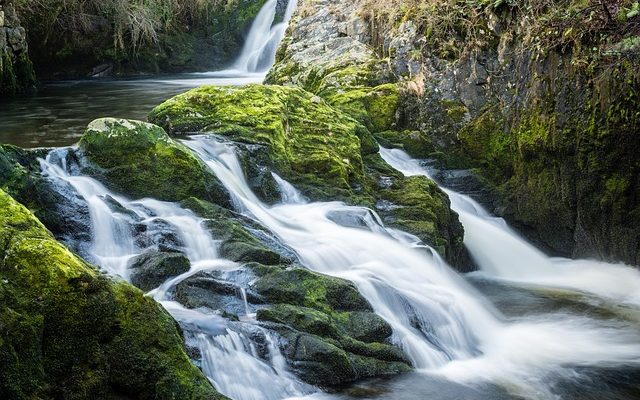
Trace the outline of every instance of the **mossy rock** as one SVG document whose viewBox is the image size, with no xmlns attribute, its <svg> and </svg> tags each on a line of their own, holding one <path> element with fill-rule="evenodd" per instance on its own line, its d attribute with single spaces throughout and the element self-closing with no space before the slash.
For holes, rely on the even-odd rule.
<svg viewBox="0 0 640 400">
<path fill-rule="evenodd" d="M 42 176 L 38 157 L 45 157 L 47 149 L 26 150 L 10 145 L 0 145 L 0 188 L 31 210 L 44 225 L 58 238 L 69 239 L 74 236 L 84 236 L 90 231 L 89 211 L 85 204 L 79 201 L 70 187 L 54 187 L 51 181 Z"/>
<path fill-rule="evenodd" d="M 179 275 L 188 272 L 191 266 L 189 259 L 183 253 L 150 250 L 130 260 L 128 268 L 130 275 L 130 280 L 133 285 L 146 292 L 158 287 L 168 279 Z"/>
<path fill-rule="evenodd" d="M 268 299 L 271 303 L 303 306 L 330 313 L 336 311 L 372 311 L 370 304 L 363 298 L 353 284 L 345 280 L 316 273 L 303 268 L 293 267 L 288 269 L 274 268 L 269 268 L 263 275 L 259 277 L 253 285 L 254 290 Z"/>
<path fill-rule="evenodd" d="M 300 331 L 305 332 L 324 337 L 328 337 L 338 339 L 339 337 L 338 329 L 330 317 L 324 313 L 311 308 L 294 306 L 286 304 L 280 304 L 270 308 L 262 309 L 257 311 L 257 319 L 260 321 L 269 321 L 284 324 Z"/>
<path fill-rule="evenodd" d="M 396 124 L 396 116 L 400 100 L 400 96 L 398 88 L 396 84 L 385 84 L 371 88 L 370 87 L 350 88 L 338 88 L 326 91 L 321 96 L 331 105 L 346 113 L 365 125 L 372 133 L 392 130 Z"/>
<path fill-rule="evenodd" d="M 263 85 L 250 85 L 243 87 L 226 87 L 204 86 L 175 97 L 155 108 L 148 119 L 166 128 L 171 133 L 207 132 L 223 136 L 235 141 L 265 145 L 274 167 L 280 175 L 308 191 L 315 191 L 320 198 L 327 189 L 333 194 L 341 193 L 347 196 L 362 189 L 363 179 L 363 167 L 361 153 L 361 142 L 371 140 L 369 131 L 354 119 L 330 106 L 319 97 L 298 88 Z"/>
<path fill-rule="evenodd" d="M 388 148 L 398 148 L 403 150 L 413 157 L 420 158 L 434 157 L 436 150 L 432 138 L 425 132 L 406 130 L 399 131 L 395 130 L 387 130 L 375 133 L 375 138 L 381 146 Z"/>
<path fill-rule="evenodd" d="M 91 163 L 93 167 L 85 167 L 82 171 L 102 180 L 113 189 L 134 198 L 149 197 L 167 201 L 178 201 L 192 196 L 210 200 L 222 204 L 229 205 L 229 200 L 226 191 L 215 177 L 191 151 L 183 145 L 171 139 L 162 128 L 145 122 L 110 118 L 102 118 L 91 122 L 79 143 L 80 149 Z"/>
<path fill-rule="evenodd" d="M 116 398 L 165 399 L 178 398 L 201 399 L 222 399 L 204 376 L 189 360 L 175 322 L 161 306 L 127 283 L 111 280 L 76 256 L 56 241 L 40 222 L 25 208 L 0 190 L 0 328 L 0 397 L 18 399 L 45 398 Z"/>
<path fill-rule="evenodd" d="M 249 231 L 246 225 L 257 225 L 256 223 L 234 212 L 209 202 L 194 198 L 190 198 L 180 202 L 182 206 L 189 209 L 206 220 L 204 225 L 220 243 L 219 251 L 221 256 L 227 259 L 238 262 L 256 262 L 265 265 L 275 265 L 289 262 L 288 254 L 280 254 L 277 250 L 282 250 L 281 248 L 273 249 L 268 246 Z M 252 227 L 260 232 L 263 228 L 259 226 Z M 274 246 L 282 247 L 276 243 L 268 243 Z"/>
</svg>

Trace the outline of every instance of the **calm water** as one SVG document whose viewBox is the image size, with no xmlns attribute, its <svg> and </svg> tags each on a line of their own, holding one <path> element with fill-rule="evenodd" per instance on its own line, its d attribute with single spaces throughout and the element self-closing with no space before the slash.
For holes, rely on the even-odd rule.
<svg viewBox="0 0 640 400">
<path fill-rule="evenodd" d="M 148 113 L 157 105 L 175 95 L 195 87 L 207 84 L 226 85 L 235 85 L 261 82 L 264 76 L 260 74 L 240 74 L 230 71 L 204 74 L 188 74 L 159 78 L 116 80 L 92 80 L 60 82 L 47 84 L 42 87 L 37 96 L 21 98 L 7 103 L 0 103 L 0 143 L 7 143 L 26 148 L 67 146 L 75 143 L 82 135 L 87 124 L 96 118 L 111 117 L 146 120 Z"/>
</svg>

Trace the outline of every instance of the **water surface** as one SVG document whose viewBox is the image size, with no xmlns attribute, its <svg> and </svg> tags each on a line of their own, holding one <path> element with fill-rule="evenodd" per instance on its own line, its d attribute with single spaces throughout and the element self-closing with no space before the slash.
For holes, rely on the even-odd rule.
<svg viewBox="0 0 640 400">
<path fill-rule="evenodd" d="M 7 143 L 26 148 L 43 147 L 56 147 L 72 145 L 80 138 L 89 122 L 99 117 L 114 117 L 131 119 L 146 120 L 148 114 L 155 106 L 172 97 L 195 87 L 207 84 L 224 85 L 236 85 L 262 82 L 264 74 L 241 73 L 236 71 L 223 71 L 213 73 L 180 75 L 137 79 L 107 79 L 68 81 L 44 84 L 36 96 L 19 98 L 7 103 L 0 103 L 0 143 Z"/>
</svg>

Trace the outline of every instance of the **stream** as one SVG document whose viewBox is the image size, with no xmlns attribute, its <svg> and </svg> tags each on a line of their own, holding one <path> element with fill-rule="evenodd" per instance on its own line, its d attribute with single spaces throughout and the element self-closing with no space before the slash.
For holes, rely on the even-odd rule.
<svg viewBox="0 0 640 400">
<path fill-rule="evenodd" d="M 352 281 L 374 309 L 393 329 L 392 341 L 404 350 L 416 370 L 393 378 L 372 379 L 327 392 L 304 383 L 290 372 L 281 350 L 278 335 L 258 324 L 255 317 L 255 307 L 247 302 L 245 289 L 238 293 L 233 306 L 241 312 L 237 321 L 203 309 L 188 309 L 173 299 L 176 286 L 201 271 L 214 272 L 219 280 L 244 288 L 251 284 L 240 265 L 219 256 L 219 242 L 204 226 L 204 220 L 178 204 L 149 199 L 131 199 L 112 192 L 94 178 L 81 175 L 68 156 L 89 122 L 98 117 L 110 116 L 144 120 L 151 108 L 178 93 L 203 84 L 236 85 L 261 82 L 272 61 L 296 2 L 290 2 L 284 23 L 274 24 L 276 0 L 269 0 L 260 13 L 238 59 L 228 71 L 141 79 L 77 81 L 46 84 L 37 97 L 19 99 L 0 108 L 0 142 L 22 146 L 55 148 L 39 161 L 44 175 L 62 190 L 72 190 L 88 207 L 91 226 L 91 242 L 75 250 L 113 276 L 130 280 L 129 264 L 133 258 L 158 247 L 160 242 L 142 243 L 135 238 L 135 231 L 163 229 L 171 232 L 192 266 L 189 271 L 168 280 L 147 294 L 162 304 L 183 327 L 188 348 L 197 349 L 199 366 L 219 391 L 235 400 L 326 399 L 434 399 L 518 399 L 611 400 L 640 398 L 640 271 L 627 266 L 593 261 L 551 258 L 532 246 L 503 220 L 492 215 L 467 195 L 444 188 L 465 229 L 465 243 L 480 271 L 460 276 L 435 252 L 410 235 L 384 226 L 375 211 L 338 202 L 308 202 L 292 185 L 275 175 L 283 200 L 272 207 L 261 202 L 248 185 L 233 144 L 212 136 L 194 136 L 183 141 L 208 167 L 232 195 L 236 212 L 265 228 L 270 240 L 292 250 L 305 268 Z M 380 154 L 387 163 L 405 175 L 432 176 L 429 168 L 400 150 L 380 148 Z M 361 227 L 343 225 L 333 215 L 343 215 L 362 221 Z"/>
</svg>

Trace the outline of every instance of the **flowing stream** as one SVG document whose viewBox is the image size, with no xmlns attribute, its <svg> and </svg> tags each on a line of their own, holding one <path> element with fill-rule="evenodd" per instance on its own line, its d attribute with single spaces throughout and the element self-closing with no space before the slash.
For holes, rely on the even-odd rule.
<svg viewBox="0 0 640 400">
<path fill-rule="evenodd" d="M 510 228 L 503 219 L 492 216 L 480 205 L 468 196 L 444 188 L 451 201 L 451 208 L 458 213 L 465 230 L 465 244 L 483 272 L 488 276 L 502 279 L 517 283 L 575 291 L 588 296 L 592 296 L 625 306 L 640 306 L 640 270 L 620 264 L 611 264 L 590 260 L 573 260 L 561 258 L 550 258 L 530 244 Z M 386 162 L 407 176 L 420 175 L 431 177 L 429 170 L 401 150 L 381 148 L 380 154 Z"/>
<path fill-rule="evenodd" d="M 50 152 L 46 160 L 40 160 L 43 174 L 60 185 L 68 184 L 85 200 L 90 212 L 92 231 L 92 242 L 85 257 L 99 265 L 108 272 L 126 279 L 130 276 L 127 267 L 132 258 L 157 247 L 156 242 L 146 247 L 137 245 L 133 234 L 137 226 L 144 225 L 148 231 L 155 231 L 158 225 L 165 226 L 177 235 L 180 247 L 191 263 L 191 269 L 182 275 L 170 279 L 150 293 L 185 327 L 188 343 L 197 347 L 202 357 L 201 368 L 220 392 L 237 400 L 276 400 L 310 392 L 314 389 L 300 382 L 288 372 L 276 340 L 271 333 L 254 324 L 252 316 L 247 312 L 245 321 L 231 322 L 212 312 L 202 309 L 187 309 L 172 299 L 169 291 L 185 279 L 201 271 L 219 271 L 231 279 L 240 266 L 230 261 L 219 258 L 217 252 L 218 244 L 203 226 L 203 220 L 176 204 L 149 199 L 131 201 L 110 191 L 99 182 L 89 177 L 73 174 L 78 169 L 66 162 L 68 150 L 64 148 Z M 267 354 L 262 356 L 249 336 L 260 335 L 266 344 Z"/>
</svg>

